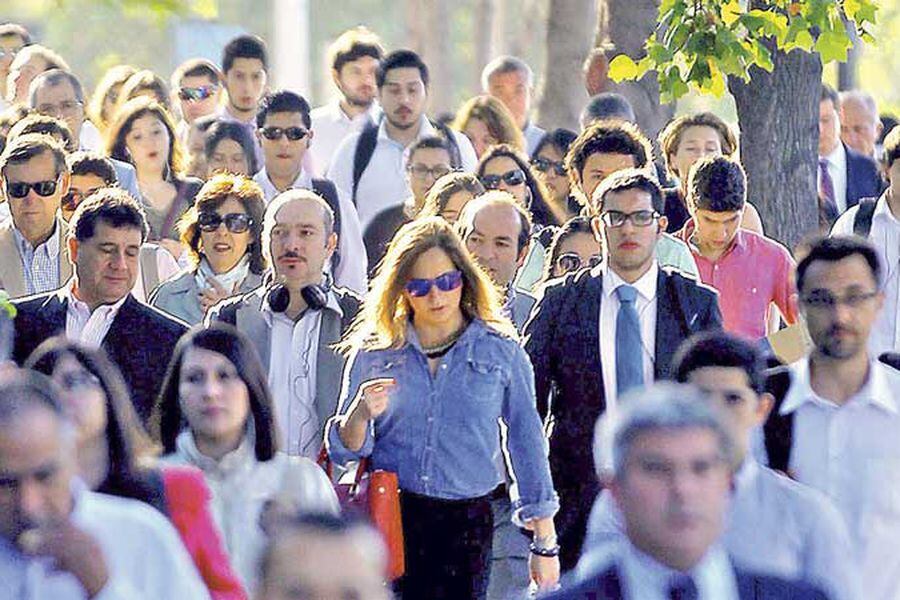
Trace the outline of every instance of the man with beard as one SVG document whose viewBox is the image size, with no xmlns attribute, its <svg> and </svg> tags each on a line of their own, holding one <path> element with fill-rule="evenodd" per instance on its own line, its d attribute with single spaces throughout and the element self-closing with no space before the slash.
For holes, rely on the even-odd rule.
<svg viewBox="0 0 900 600">
<path fill-rule="evenodd" d="M 256 119 L 259 103 L 265 93 L 268 79 L 268 60 L 265 42 L 257 36 L 241 35 L 231 40 L 224 48 L 222 62 L 222 71 L 224 78 L 224 85 L 227 92 L 227 101 L 216 114 L 220 120 L 236 122 L 244 126 L 254 143 L 258 166 L 264 164 L 264 157 L 256 133 Z"/>
<path fill-rule="evenodd" d="M 333 286 L 325 268 L 338 243 L 334 229 L 334 214 L 327 202 L 313 191 L 297 188 L 282 193 L 269 204 L 264 217 L 262 237 L 263 251 L 271 267 L 268 283 L 245 295 L 229 299 L 211 309 L 206 322 L 225 321 L 246 334 L 255 344 L 268 377 L 285 451 L 291 455 L 300 455 L 316 460 L 323 445 L 325 421 L 336 412 L 344 359 L 332 346 L 340 340 L 359 310 L 360 299 L 348 290 Z"/>
<path fill-rule="evenodd" d="M 375 99 L 376 90 L 375 75 L 379 62 L 383 57 L 384 51 L 379 38 L 365 27 L 360 26 L 346 31 L 338 37 L 329 49 L 332 81 L 341 95 L 330 103 L 316 108 L 311 113 L 312 127 L 316 134 L 310 148 L 316 174 L 322 176 L 328 169 L 332 157 L 343 140 L 348 136 L 361 130 L 367 123 L 377 121 L 380 112 Z"/>
<path fill-rule="evenodd" d="M 477 162 L 473 147 L 464 135 L 429 120 L 425 114 L 428 97 L 429 70 L 418 54 L 408 50 L 398 50 L 388 55 L 381 63 L 376 73 L 377 97 L 384 113 L 378 125 L 373 124 L 344 140 L 336 152 L 329 168 L 327 177 L 352 200 L 357 209 L 363 232 L 375 216 L 385 209 L 403 203 L 411 193 L 405 171 L 407 147 L 424 136 L 440 135 L 446 139 L 451 149 L 451 165 L 456 169 L 473 172 Z"/>
<path fill-rule="evenodd" d="M 797 267 L 797 284 L 801 308 L 814 347 L 809 356 L 786 368 L 771 372 L 767 386 L 780 401 L 765 424 L 765 445 L 770 467 L 789 472 L 796 480 L 828 494 L 846 520 L 854 546 L 848 549 L 848 558 L 860 562 L 863 598 L 884 599 L 895 598 L 900 585 L 900 557 L 892 550 L 900 533 L 900 507 L 896 492 L 900 483 L 900 442 L 896 433 L 900 427 L 900 372 L 878 361 L 867 349 L 868 338 L 885 300 L 881 290 L 882 268 L 875 250 L 868 242 L 849 236 L 837 236 L 817 241 Z"/>
</svg>

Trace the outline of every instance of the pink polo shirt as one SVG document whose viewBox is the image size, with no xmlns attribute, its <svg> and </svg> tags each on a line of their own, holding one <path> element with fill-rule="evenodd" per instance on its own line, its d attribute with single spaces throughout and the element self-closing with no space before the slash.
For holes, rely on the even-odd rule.
<svg viewBox="0 0 900 600">
<path fill-rule="evenodd" d="M 798 315 L 798 304 L 793 275 L 795 264 L 788 250 L 776 241 L 746 230 L 739 229 L 729 249 L 715 262 L 705 258 L 691 240 L 695 224 L 691 218 L 680 231 L 675 235 L 688 244 L 697 264 L 702 282 L 718 290 L 720 307 L 723 317 L 725 330 L 756 340 L 766 336 L 768 309 L 771 303 L 775 304 L 788 324 L 796 322 Z"/>
</svg>

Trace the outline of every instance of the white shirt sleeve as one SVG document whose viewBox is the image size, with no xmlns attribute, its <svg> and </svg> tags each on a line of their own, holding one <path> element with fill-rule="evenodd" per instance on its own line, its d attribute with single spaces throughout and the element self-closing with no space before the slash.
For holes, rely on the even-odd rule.
<svg viewBox="0 0 900 600">
<path fill-rule="evenodd" d="M 478 163 L 478 159 L 470 140 L 463 134 L 459 132 L 451 130 L 459 149 L 463 170 L 470 173 L 474 173 Z"/>
<path fill-rule="evenodd" d="M 336 185 L 341 213 L 341 230 L 338 242 L 341 260 L 334 273 L 334 277 L 336 285 L 347 288 L 361 295 L 366 293 L 368 284 L 367 277 L 367 269 L 368 261 L 358 214 L 349 195 Z"/>
<path fill-rule="evenodd" d="M 831 229 L 830 236 L 841 235 L 852 235 L 855 217 L 858 211 L 858 206 L 854 206 L 845 212 L 836 220 Z"/>
</svg>

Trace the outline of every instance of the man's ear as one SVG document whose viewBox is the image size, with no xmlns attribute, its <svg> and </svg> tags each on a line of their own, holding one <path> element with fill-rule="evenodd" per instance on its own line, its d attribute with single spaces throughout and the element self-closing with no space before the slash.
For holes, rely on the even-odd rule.
<svg viewBox="0 0 900 600">
<path fill-rule="evenodd" d="M 74 235 L 68 235 L 66 242 L 68 250 L 69 260 L 74 266 L 77 259 L 79 247 L 78 242 Z"/>
<path fill-rule="evenodd" d="M 756 411 L 756 424 L 761 425 L 765 423 L 774 405 L 775 400 L 773 395 L 765 391 L 764 393 L 760 394 Z"/>
<path fill-rule="evenodd" d="M 529 240 L 522 249 L 519 254 L 517 258 L 516 265 L 517 263 L 517 268 L 521 268 L 524 264 L 528 256 L 531 245 L 531 241 L 529 237 Z"/>
<path fill-rule="evenodd" d="M 326 238 L 326 244 L 327 258 L 330 258 L 336 249 L 338 244 L 338 237 L 337 233 L 333 232 Z"/>
<path fill-rule="evenodd" d="M 668 220 L 666 216 L 662 215 L 664 216 L 659 217 L 657 221 L 658 225 L 658 236 L 660 236 L 666 232 L 668 224 Z"/>
</svg>

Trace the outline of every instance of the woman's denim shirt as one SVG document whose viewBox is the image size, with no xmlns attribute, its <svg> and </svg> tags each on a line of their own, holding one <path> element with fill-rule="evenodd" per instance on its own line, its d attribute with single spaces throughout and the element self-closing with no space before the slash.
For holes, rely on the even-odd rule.
<svg viewBox="0 0 900 600">
<path fill-rule="evenodd" d="M 433 377 L 412 325 L 407 328 L 407 344 L 399 349 L 357 351 L 350 359 L 345 370 L 338 415 L 329 420 L 327 436 L 328 453 L 339 465 L 370 455 L 373 468 L 397 473 L 401 490 L 440 499 L 469 499 L 487 495 L 502 482 L 495 460 L 501 450 L 501 430 L 512 478 L 511 493 L 516 523 L 554 515 L 559 505 L 552 483 L 547 456 L 547 447 L 536 408 L 533 371 L 529 358 L 517 342 L 488 328 L 483 322 L 475 319 L 442 359 Z M 369 427 L 364 444 L 358 452 L 350 452 L 339 438 L 337 424 L 349 408 L 362 383 L 372 379 L 390 377 L 396 381 L 386 411 Z"/>
</svg>

